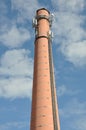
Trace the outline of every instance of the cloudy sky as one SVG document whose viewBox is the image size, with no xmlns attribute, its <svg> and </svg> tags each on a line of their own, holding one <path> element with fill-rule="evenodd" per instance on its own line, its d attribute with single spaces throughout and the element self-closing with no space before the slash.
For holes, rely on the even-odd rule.
<svg viewBox="0 0 86 130">
<path fill-rule="evenodd" d="M 58 99 L 60 119 L 61 126 L 61 130 L 86 130 L 86 0 L 29 0 L 0 0 L 0 130 L 30 130 L 30 126 L 31 100 L 32 83 L 33 75 L 34 39 L 34 30 L 32 27 L 32 19 L 35 15 L 36 10 L 42 7 L 49 9 L 50 12 L 54 14 L 54 19 L 52 29 L 54 35 L 52 47 L 53 49 L 53 55 L 55 70 L 55 78 L 56 82 Z"/>
</svg>

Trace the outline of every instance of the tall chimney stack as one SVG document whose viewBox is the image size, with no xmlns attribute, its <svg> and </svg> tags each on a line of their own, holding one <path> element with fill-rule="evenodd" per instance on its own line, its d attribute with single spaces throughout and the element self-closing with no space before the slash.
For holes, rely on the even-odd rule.
<svg viewBox="0 0 86 130">
<path fill-rule="evenodd" d="M 52 16 L 48 10 L 44 8 L 40 8 L 42 9 L 37 10 L 35 18 L 33 20 L 33 26 L 35 29 L 35 46 L 34 63 L 34 68 L 33 83 L 32 100 L 32 106 L 31 119 L 31 123 L 30 130 L 60 130 L 60 125 L 59 121 L 58 108 L 56 96 L 56 90 L 54 76 L 54 70 L 52 56 L 52 50 L 51 46 L 52 34 L 51 29 L 50 29 L 52 25 Z"/>
</svg>

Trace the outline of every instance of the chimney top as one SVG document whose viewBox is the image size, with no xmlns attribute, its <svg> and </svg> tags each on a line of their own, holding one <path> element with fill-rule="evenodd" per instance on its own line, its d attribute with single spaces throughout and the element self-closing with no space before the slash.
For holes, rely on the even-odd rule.
<svg viewBox="0 0 86 130">
<path fill-rule="evenodd" d="M 50 15 L 50 12 L 45 8 L 41 8 L 37 10 L 37 12 L 41 10 L 46 10 Z"/>
</svg>

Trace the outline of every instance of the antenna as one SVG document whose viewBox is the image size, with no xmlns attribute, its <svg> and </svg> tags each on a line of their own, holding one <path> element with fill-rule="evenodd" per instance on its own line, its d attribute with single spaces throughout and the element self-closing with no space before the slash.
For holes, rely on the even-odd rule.
<svg viewBox="0 0 86 130">
<path fill-rule="evenodd" d="M 52 22 L 54 21 L 54 15 L 53 12 L 50 16 L 50 26 L 52 26 Z"/>
<path fill-rule="evenodd" d="M 37 27 L 37 19 L 35 18 L 33 18 L 32 23 L 33 28 Z"/>
</svg>

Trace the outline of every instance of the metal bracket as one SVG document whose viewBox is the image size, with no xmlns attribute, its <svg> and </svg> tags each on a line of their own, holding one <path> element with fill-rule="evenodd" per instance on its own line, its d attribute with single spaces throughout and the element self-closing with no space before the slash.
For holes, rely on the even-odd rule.
<svg viewBox="0 0 86 130">
<path fill-rule="evenodd" d="M 54 14 L 51 14 L 49 18 L 50 26 L 52 26 L 52 23 L 54 19 Z"/>
<path fill-rule="evenodd" d="M 51 27 L 52 25 L 52 23 L 54 15 L 52 14 L 48 16 L 44 15 L 40 15 L 36 16 L 37 21 L 41 20 L 42 19 L 46 19 L 49 23 Z"/>
<path fill-rule="evenodd" d="M 37 27 L 37 19 L 35 18 L 33 18 L 32 24 L 33 28 Z"/>
<path fill-rule="evenodd" d="M 36 28 L 39 20 L 44 19 L 46 19 L 49 23 L 51 28 L 54 17 L 54 14 L 52 14 L 48 16 L 44 15 L 39 15 L 34 18 L 33 19 L 32 24 L 34 28 Z"/>
<path fill-rule="evenodd" d="M 48 33 L 49 39 L 52 40 L 52 39 L 54 36 L 53 37 L 53 32 L 50 30 Z"/>
</svg>

